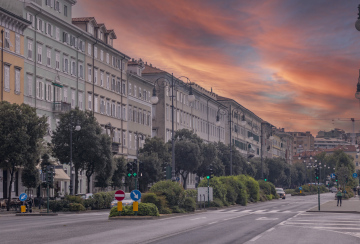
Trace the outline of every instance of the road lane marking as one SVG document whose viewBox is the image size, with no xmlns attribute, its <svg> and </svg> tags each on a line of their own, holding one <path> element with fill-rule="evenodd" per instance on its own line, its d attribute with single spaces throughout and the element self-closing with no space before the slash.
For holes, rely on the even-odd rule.
<svg viewBox="0 0 360 244">
<path fill-rule="evenodd" d="M 270 228 L 270 229 L 265 232 L 270 232 L 274 230 L 276 228 Z"/>
<path fill-rule="evenodd" d="M 272 218 L 263 217 L 256 219 L 257 220 L 276 220 L 279 218 Z"/>
<path fill-rule="evenodd" d="M 262 234 L 259 235 L 251 239 L 250 242 L 254 242 L 255 241 L 261 237 L 262 237 Z"/>
<path fill-rule="evenodd" d="M 213 222 L 212 222 L 207 225 L 209 225 L 214 224 L 219 222 L 217 221 Z"/>
<path fill-rule="evenodd" d="M 258 210 L 253 213 L 255 214 L 263 214 L 266 210 L 267 209 L 263 210 Z"/>
<path fill-rule="evenodd" d="M 198 217 L 200 218 L 189 219 L 192 220 L 197 220 L 202 219 L 206 219 L 206 217 Z"/>
</svg>

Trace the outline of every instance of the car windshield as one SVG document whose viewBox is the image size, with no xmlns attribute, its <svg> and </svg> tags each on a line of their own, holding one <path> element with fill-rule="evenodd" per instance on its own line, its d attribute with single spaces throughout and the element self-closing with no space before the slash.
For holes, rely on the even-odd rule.
<svg viewBox="0 0 360 244">
<path fill-rule="evenodd" d="M 283 189 L 281 188 L 276 188 L 276 191 L 279 192 L 283 191 Z"/>
</svg>

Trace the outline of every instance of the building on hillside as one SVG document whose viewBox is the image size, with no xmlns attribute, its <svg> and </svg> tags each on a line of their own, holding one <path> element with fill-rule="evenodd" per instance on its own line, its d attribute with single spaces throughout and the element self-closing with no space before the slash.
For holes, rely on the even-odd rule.
<svg viewBox="0 0 360 244">
<path fill-rule="evenodd" d="M 1 20 L 0 24 L 1 36 L 0 44 L 1 52 L 1 67 L 4 67 L 0 70 L 1 78 L 1 101 L 6 101 L 13 103 L 22 104 L 24 100 L 24 44 L 24 30 L 32 23 L 18 15 L 5 9 L 0 7 L 0 16 Z M 7 198 L 8 188 L 10 181 L 10 175 L 6 169 L 0 169 L 0 198 Z M 21 181 L 21 168 L 15 173 L 15 177 L 11 191 L 11 196 L 17 198 L 24 190 Z"/>
<path fill-rule="evenodd" d="M 338 138 L 314 138 L 314 148 L 329 149 L 334 148 L 340 145 L 350 145 L 351 143 L 345 140 L 342 140 Z"/>
<path fill-rule="evenodd" d="M 294 154 L 299 153 L 305 151 L 314 150 L 314 138 L 310 132 L 308 131 L 306 132 L 287 132 L 290 134 L 294 137 L 293 150 L 293 152 Z"/>
<path fill-rule="evenodd" d="M 261 136 L 261 123 L 264 121 L 252 112 L 241 105 L 234 100 L 226 97 L 217 96 L 217 100 L 227 108 L 227 114 L 230 118 L 229 119 L 229 123 L 225 123 L 225 141 L 228 145 L 231 139 L 234 146 L 239 150 L 241 154 L 247 158 L 260 157 L 260 152 L 261 146 L 260 142 Z"/>
<path fill-rule="evenodd" d="M 134 60 L 128 62 L 128 72 L 127 76 L 128 80 L 128 129 L 129 133 L 128 152 L 128 159 L 131 160 L 137 158 L 138 149 L 142 147 L 145 139 L 151 137 L 152 129 L 152 105 L 150 102 L 150 97 L 152 94 L 152 90 L 154 86 L 150 81 L 142 77 L 142 71 L 144 70 L 145 66 L 144 62 L 140 59 L 141 60 Z"/>
<path fill-rule="evenodd" d="M 202 139 L 206 142 L 225 142 L 225 123 L 227 122 L 224 116 L 222 116 L 219 127 L 215 125 L 216 121 L 217 112 L 219 108 L 226 108 L 216 100 L 216 94 L 201 87 L 195 83 L 191 83 L 192 90 L 195 97 L 195 102 L 189 102 L 188 97 L 190 90 L 189 84 L 184 83 L 185 79 L 173 77 L 170 73 L 152 66 L 153 65 L 145 63 L 145 67 L 142 71 L 142 77 L 151 81 L 155 88 L 158 101 L 152 108 L 152 135 L 161 138 L 167 143 L 172 137 L 172 111 L 171 102 L 172 96 L 171 92 L 172 78 L 174 81 L 174 109 L 174 131 L 182 129 L 188 129 L 193 131 Z M 195 175 L 191 174 L 187 184 L 189 188 L 194 188 L 196 183 L 195 180 Z"/>
</svg>

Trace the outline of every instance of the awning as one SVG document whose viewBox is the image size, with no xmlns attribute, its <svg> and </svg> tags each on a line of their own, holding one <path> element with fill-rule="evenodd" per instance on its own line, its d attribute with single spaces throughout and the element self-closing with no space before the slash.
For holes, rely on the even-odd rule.
<svg viewBox="0 0 360 244">
<path fill-rule="evenodd" d="M 70 177 L 65 173 L 63 169 L 56 169 L 55 167 L 55 175 L 54 180 L 57 181 L 70 181 Z"/>
</svg>

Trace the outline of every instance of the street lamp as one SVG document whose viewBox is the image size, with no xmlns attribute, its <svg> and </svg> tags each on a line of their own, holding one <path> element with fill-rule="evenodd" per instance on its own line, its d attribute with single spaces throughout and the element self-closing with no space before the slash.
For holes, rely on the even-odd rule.
<svg viewBox="0 0 360 244">
<path fill-rule="evenodd" d="M 245 116 L 243 112 L 241 111 L 240 113 L 238 109 L 231 109 L 231 105 L 226 109 L 218 108 L 215 125 L 218 126 L 220 126 L 220 114 L 223 115 L 227 114 L 229 117 L 229 130 L 230 136 L 229 134 L 230 140 L 230 175 L 232 175 L 232 121 L 232 115 L 235 114 L 237 115 L 240 114 L 241 120 L 240 124 L 243 126 L 247 125 L 246 124 Z"/>
<path fill-rule="evenodd" d="M 176 181 L 175 170 L 175 157 L 174 126 L 174 87 L 188 87 L 189 85 L 189 93 L 188 98 L 187 96 L 189 102 L 193 102 L 195 101 L 195 97 L 193 93 L 191 85 L 192 85 L 190 80 L 188 77 L 182 76 L 174 80 L 173 73 L 171 76 L 171 105 L 172 127 L 172 133 L 171 137 L 172 147 L 172 181 Z M 160 77 L 154 81 L 154 85 L 152 97 L 150 98 L 150 102 L 154 105 L 158 103 L 159 99 L 157 96 L 156 91 L 156 86 L 163 88 L 166 87 L 169 82 L 166 78 Z M 185 83 L 181 81 L 180 83 L 179 79 L 184 78 L 187 80 Z"/>
<path fill-rule="evenodd" d="M 140 145 L 140 135 L 141 137 L 141 141 L 142 145 L 145 141 L 143 138 L 145 137 L 145 135 L 139 132 L 134 132 L 134 133 L 136 136 L 136 163 L 135 161 L 136 165 L 135 167 L 136 171 L 135 169 L 136 174 L 135 183 L 135 189 L 139 189 L 137 188 L 138 180 L 138 168 L 139 170 L 138 163 L 139 165 L 138 156 Z"/>
<path fill-rule="evenodd" d="M 355 98 L 359 100 L 359 104 L 360 102 L 360 69 L 359 71 L 359 76 L 357 86 L 357 90 L 355 94 Z M 358 18 L 356 22 L 355 23 L 355 27 L 359 32 L 360 30 L 360 5 L 358 5 Z"/>
<path fill-rule="evenodd" d="M 79 131 L 81 130 L 81 126 L 78 124 L 78 120 L 74 129 L 73 116 L 73 115 L 71 112 L 70 119 L 70 123 L 69 127 L 70 129 L 70 195 L 73 195 L 73 188 L 72 165 L 72 138 L 73 128 L 75 131 Z"/>
</svg>

